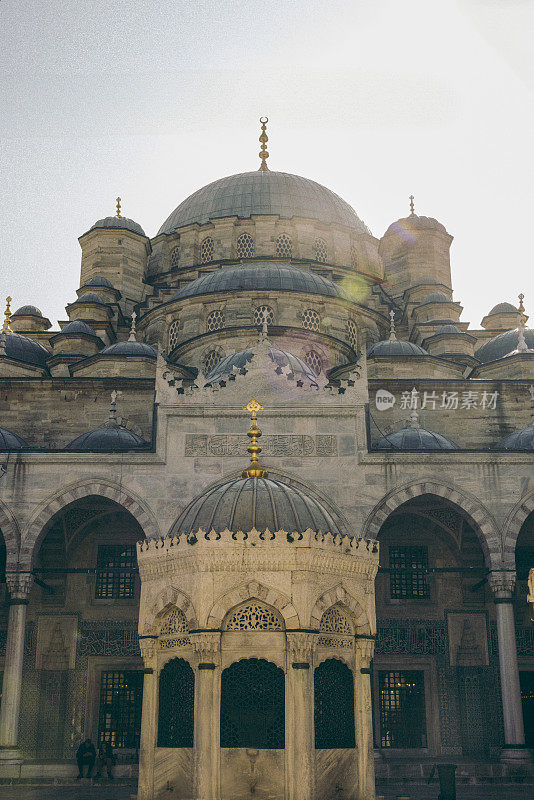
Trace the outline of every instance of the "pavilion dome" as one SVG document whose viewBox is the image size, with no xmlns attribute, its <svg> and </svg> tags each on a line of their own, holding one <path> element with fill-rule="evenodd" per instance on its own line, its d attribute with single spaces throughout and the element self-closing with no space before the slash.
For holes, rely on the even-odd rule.
<svg viewBox="0 0 534 800">
<path fill-rule="evenodd" d="M 515 431 L 503 439 L 496 445 L 496 449 L 502 450 L 525 451 L 534 451 L 534 422 L 522 429 Z"/>
<path fill-rule="evenodd" d="M 475 351 L 475 356 L 480 362 L 485 363 L 502 358 L 512 353 L 518 349 L 519 341 L 519 332 L 517 328 L 502 333 L 491 339 Z M 534 349 L 534 329 L 524 329 L 524 336 L 527 346 L 530 350 Z"/>
<path fill-rule="evenodd" d="M 214 219 L 233 217 L 248 219 L 255 215 L 271 215 L 286 219 L 297 217 L 312 219 L 327 225 L 337 224 L 352 228 L 357 233 L 370 233 L 365 224 L 361 221 L 352 207 L 334 192 L 315 181 L 289 173 L 257 170 L 238 174 L 219 179 L 203 187 L 184 200 L 170 215 L 160 228 L 158 234 L 169 234 L 179 228 L 193 224 L 205 224 Z"/>
<path fill-rule="evenodd" d="M 108 423 L 96 429 L 83 434 L 77 437 L 66 446 L 66 450 L 73 450 L 107 452 L 122 452 L 147 448 L 149 443 L 132 431 L 113 422 L 109 421 Z"/>
<path fill-rule="evenodd" d="M 413 411 L 411 421 L 402 428 L 390 434 L 381 436 L 374 444 L 374 449 L 395 451 L 397 450 L 408 451 L 431 450 L 457 450 L 458 446 L 451 440 L 447 437 L 439 433 L 424 428 L 420 426 L 417 412 Z"/>
<path fill-rule="evenodd" d="M 506 313 L 511 313 L 518 314 L 518 309 L 508 302 L 501 302 L 496 305 L 489 311 L 487 316 L 496 315 Z"/>
<path fill-rule="evenodd" d="M 447 233 L 445 226 L 434 218 L 413 214 L 407 217 L 399 219 L 390 225 L 385 233 L 393 233 L 399 235 L 403 238 L 413 232 L 432 230 Z"/>
<path fill-rule="evenodd" d="M 157 352 L 156 348 L 145 343 L 127 340 L 127 341 L 117 342 L 104 348 L 104 349 L 100 351 L 100 355 L 111 356 L 132 356 L 153 358 L 157 358 Z"/>
<path fill-rule="evenodd" d="M 81 320 L 73 320 L 65 325 L 61 330 L 59 335 L 63 334 L 66 335 L 78 335 L 82 334 L 99 338 L 95 332 L 85 321 Z"/>
<path fill-rule="evenodd" d="M 39 366 L 45 366 L 47 360 L 50 355 L 50 353 L 43 345 L 27 336 L 14 332 L 6 333 L 5 342 L 5 352 L 7 357 L 26 363 Z"/>
<path fill-rule="evenodd" d="M 379 356 L 383 357 L 400 356 L 426 356 L 430 354 L 421 346 L 409 341 L 394 339 L 389 339 L 374 343 L 368 348 L 367 355 L 368 358 Z"/>
<path fill-rule="evenodd" d="M 247 478 L 241 477 L 220 484 L 207 490 L 197 497 L 186 507 L 172 527 L 171 534 L 176 535 L 195 533 L 199 530 L 220 532 L 224 530 L 248 532 L 253 528 L 262 532 L 267 528 L 271 531 L 303 532 L 308 529 L 336 534 L 341 533 L 338 525 L 331 514 L 321 502 L 300 488 L 271 477 L 259 478 Z"/>
<path fill-rule="evenodd" d="M 302 359 L 284 350 L 270 346 L 268 352 L 269 357 L 275 367 L 275 370 L 280 372 L 285 368 L 289 367 L 288 379 L 298 381 L 302 381 L 317 386 L 317 375 Z M 255 353 L 249 348 L 227 356 L 206 376 L 207 383 L 216 384 L 229 375 L 246 370 L 246 366 L 252 359 Z"/>
<path fill-rule="evenodd" d="M 39 308 L 33 305 L 26 305 L 19 308 L 14 312 L 13 311 L 12 317 L 19 316 L 33 316 L 42 318 L 43 315 Z"/>
<path fill-rule="evenodd" d="M 139 224 L 133 220 L 125 217 L 110 216 L 99 220 L 91 226 L 90 231 L 97 229 L 112 229 L 127 230 L 142 236 L 146 236 L 145 232 Z"/>
</svg>

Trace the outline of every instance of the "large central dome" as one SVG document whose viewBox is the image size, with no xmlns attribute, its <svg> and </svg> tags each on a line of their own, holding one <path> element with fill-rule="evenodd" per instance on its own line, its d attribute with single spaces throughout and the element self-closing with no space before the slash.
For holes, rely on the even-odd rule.
<svg viewBox="0 0 534 800">
<path fill-rule="evenodd" d="M 267 171 L 254 171 L 234 175 L 214 181 L 191 195 L 174 210 L 157 233 L 171 234 L 177 228 L 196 223 L 203 224 L 215 219 L 235 216 L 244 220 L 256 215 L 274 215 L 284 218 L 302 217 L 316 220 L 325 224 L 338 224 L 350 227 L 358 233 L 370 233 L 349 204 L 331 190 L 312 180 L 288 173 Z"/>
</svg>

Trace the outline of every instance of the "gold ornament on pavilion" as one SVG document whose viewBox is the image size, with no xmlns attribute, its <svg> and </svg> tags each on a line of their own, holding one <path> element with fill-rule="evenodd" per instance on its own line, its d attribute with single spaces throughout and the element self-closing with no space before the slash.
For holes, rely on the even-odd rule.
<svg viewBox="0 0 534 800">
<path fill-rule="evenodd" d="M 117 218 L 121 218 L 121 197 L 117 197 L 116 200 L 116 216 Z"/>
<path fill-rule="evenodd" d="M 520 314 L 520 322 L 523 329 L 526 325 L 527 319 L 525 313 L 525 308 L 523 304 L 524 296 L 523 292 L 518 296 L 519 302 L 519 306 L 518 310 Z"/>
<path fill-rule="evenodd" d="M 414 196 L 412 195 L 411 194 L 409 198 L 410 202 L 410 216 L 415 216 L 414 205 Z"/>
<path fill-rule="evenodd" d="M 268 137 L 266 131 L 266 126 L 268 122 L 268 117 L 261 117 L 260 120 L 262 132 L 259 138 L 261 144 L 259 156 L 261 160 L 259 171 L 269 171 L 266 161 L 268 159 L 269 155 L 267 148 Z"/>
<path fill-rule="evenodd" d="M 11 316 L 10 305 L 12 299 L 9 295 L 6 299 L 6 309 L 4 314 L 5 319 L 3 325 L 3 331 L 8 333 L 13 332 L 11 328 L 10 323 Z"/>
<path fill-rule="evenodd" d="M 267 477 L 268 473 L 259 463 L 258 456 L 262 449 L 257 440 L 261 437 L 262 433 L 256 423 L 257 417 L 257 412 L 265 409 L 254 397 L 242 408 L 250 413 L 251 417 L 251 426 L 247 434 L 251 438 L 251 443 L 247 449 L 251 456 L 251 460 L 248 468 L 243 471 L 242 478 L 262 478 Z"/>
</svg>

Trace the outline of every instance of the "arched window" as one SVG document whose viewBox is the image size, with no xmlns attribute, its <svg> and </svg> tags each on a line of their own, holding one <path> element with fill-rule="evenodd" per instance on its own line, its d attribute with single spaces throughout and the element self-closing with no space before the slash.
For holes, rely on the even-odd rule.
<svg viewBox="0 0 534 800">
<path fill-rule="evenodd" d="M 283 630 L 283 623 L 278 613 L 270 606 L 257 600 L 250 600 L 240 606 L 231 613 L 225 625 L 225 630 Z"/>
<path fill-rule="evenodd" d="M 225 321 L 225 313 L 221 310 L 215 310 L 210 313 L 207 318 L 206 328 L 207 332 L 215 331 L 220 329 L 224 327 Z"/>
<path fill-rule="evenodd" d="M 234 663 L 222 672 L 221 683 L 220 746 L 224 748 L 283 749 L 285 745 L 285 691 L 283 670 L 274 664 L 263 659 L 250 658 Z"/>
<path fill-rule="evenodd" d="M 237 242 L 237 258 L 250 258 L 254 256 L 254 241 L 252 236 L 248 233 L 244 233 L 238 237 Z"/>
<path fill-rule="evenodd" d="M 339 647 L 352 649 L 354 642 L 354 632 L 351 623 L 344 610 L 340 605 L 335 605 L 326 610 L 321 618 L 319 630 L 323 634 L 318 637 L 317 642 L 318 646 Z"/>
<path fill-rule="evenodd" d="M 325 240 L 321 238 L 315 238 L 315 258 L 317 262 L 323 263 L 327 263 L 327 245 Z"/>
<path fill-rule="evenodd" d="M 179 265 L 180 253 L 180 248 L 179 246 L 175 246 L 172 250 L 171 252 L 170 263 L 171 268 L 176 267 Z"/>
<path fill-rule="evenodd" d="M 190 640 L 188 634 L 188 627 L 186 618 L 183 612 L 176 607 L 172 607 L 161 619 L 159 631 L 159 645 L 160 649 L 171 649 L 178 646 L 182 646 L 190 644 Z"/>
<path fill-rule="evenodd" d="M 204 368 L 204 374 L 207 376 L 220 362 L 223 359 L 224 355 L 221 350 L 213 349 L 205 355 L 203 364 Z"/>
<path fill-rule="evenodd" d="M 354 705 L 354 684 L 352 672 L 344 662 L 336 659 L 328 659 L 322 663 L 315 669 L 314 678 L 314 703 L 315 745 L 316 749 L 355 748 Z"/>
<path fill-rule="evenodd" d="M 292 240 L 287 234 L 283 233 L 278 236 L 276 240 L 276 256 L 282 258 L 292 258 Z"/>
<path fill-rule="evenodd" d="M 357 328 L 355 322 L 351 319 L 347 320 L 346 332 L 347 340 L 350 345 L 355 350 L 357 346 Z"/>
<path fill-rule="evenodd" d="M 214 243 L 213 238 L 208 236 L 203 239 L 200 246 L 200 263 L 207 263 L 213 260 L 214 247 Z"/>
<path fill-rule="evenodd" d="M 165 666 L 161 672 L 159 682 L 158 736 L 157 747 L 193 747 L 194 719 L 194 673 L 190 665 L 183 659 L 172 659 Z"/>
<path fill-rule="evenodd" d="M 322 361 L 320 355 L 316 351 L 312 350 L 305 354 L 304 360 L 307 365 L 311 368 L 316 375 L 320 375 L 322 368 Z"/>
<path fill-rule="evenodd" d="M 318 331 L 320 323 L 320 318 L 318 314 L 315 310 L 308 308 L 303 311 L 302 315 L 302 319 L 303 327 L 310 330 L 314 331 Z"/>
<path fill-rule="evenodd" d="M 183 328 L 182 324 L 180 320 L 175 320 L 169 325 L 168 336 L 168 347 L 170 352 L 178 344 L 179 336 L 179 331 Z"/>
<path fill-rule="evenodd" d="M 254 313 L 254 326 L 262 326 L 265 318 L 268 326 L 274 325 L 274 313 L 272 308 L 267 306 L 261 306 L 255 308 Z"/>
</svg>

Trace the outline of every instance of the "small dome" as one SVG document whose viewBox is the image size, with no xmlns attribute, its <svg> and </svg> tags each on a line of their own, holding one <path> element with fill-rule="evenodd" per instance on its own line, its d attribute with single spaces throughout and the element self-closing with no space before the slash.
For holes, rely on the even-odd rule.
<svg viewBox="0 0 534 800">
<path fill-rule="evenodd" d="M 339 528 L 332 516 L 320 502 L 301 489 L 270 477 L 268 478 L 238 478 L 223 483 L 209 489 L 191 502 L 183 511 L 171 529 L 171 535 L 177 535 L 195 533 L 199 528 L 207 531 L 214 530 L 218 532 L 225 530 L 249 532 L 253 527 L 262 532 L 267 528 L 272 532 L 283 530 L 290 532 L 303 532 L 308 529 L 336 534 L 340 534 Z"/>
<path fill-rule="evenodd" d="M 443 233 L 447 233 L 446 228 L 434 218 L 423 216 L 414 215 L 400 219 L 390 225 L 385 233 L 395 233 L 404 238 L 412 232 L 428 230 L 435 230 Z"/>
<path fill-rule="evenodd" d="M 447 334 L 458 334 L 462 333 L 456 325 L 452 324 L 444 324 L 437 330 L 436 335 Z"/>
<path fill-rule="evenodd" d="M 503 302 L 496 305 L 489 311 L 487 316 L 496 315 L 506 313 L 511 313 L 518 314 L 518 309 L 510 303 L 506 302 Z"/>
<path fill-rule="evenodd" d="M 32 305 L 25 305 L 16 310 L 12 315 L 13 317 L 18 316 L 34 316 L 42 318 L 43 316 L 41 311 L 36 306 Z"/>
<path fill-rule="evenodd" d="M 423 305 L 429 303 L 445 303 L 452 302 L 449 297 L 447 297 L 443 292 L 437 291 L 431 293 L 424 298 L 419 305 Z"/>
<path fill-rule="evenodd" d="M 255 215 L 273 215 L 285 219 L 300 217 L 316 220 L 325 224 L 336 224 L 348 226 L 358 233 L 370 233 L 349 204 L 331 190 L 309 179 L 283 172 L 256 170 L 219 179 L 201 188 L 186 199 L 174 210 L 161 227 L 157 234 L 171 234 L 175 229 L 192 224 L 204 224 L 213 219 L 232 217 L 248 219 Z"/>
<path fill-rule="evenodd" d="M 95 303 L 105 305 L 106 303 L 96 294 L 92 292 L 89 292 L 82 295 L 75 300 L 73 304 L 76 303 Z"/>
<path fill-rule="evenodd" d="M 120 426 L 116 423 L 109 423 L 99 428 L 81 435 L 77 437 L 67 445 L 66 450 L 100 451 L 105 452 L 123 452 L 147 447 L 149 443 L 132 431 Z"/>
<path fill-rule="evenodd" d="M 503 439 L 496 445 L 496 449 L 503 450 L 530 451 L 534 451 L 534 422 L 527 427 L 514 432 Z"/>
<path fill-rule="evenodd" d="M 153 358 L 157 358 L 157 349 L 150 345 L 135 341 L 125 341 L 121 342 L 118 342 L 104 348 L 99 355 L 116 356 L 132 356 Z"/>
<path fill-rule="evenodd" d="M 6 429 L 0 427 L 0 451 L 11 450 L 16 450 L 27 447 L 28 445 L 20 436 Z"/>
<path fill-rule="evenodd" d="M 367 352 L 367 358 L 379 356 L 383 357 L 400 356 L 425 356 L 429 355 L 425 349 L 414 343 L 407 341 L 395 339 L 388 339 L 376 343 L 370 346 Z"/>
<path fill-rule="evenodd" d="M 269 356 L 272 362 L 277 365 L 276 371 L 281 372 L 283 368 L 289 366 L 291 371 L 287 378 L 297 381 L 304 380 L 313 385 L 317 385 L 317 377 L 314 371 L 302 360 L 296 356 L 288 352 L 269 346 Z M 218 383 L 227 376 L 234 373 L 234 366 L 238 372 L 244 369 L 247 363 L 251 361 L 253 357 L 253 352 L 250 348 L 230 355 L 225 358 L 210 372 L 206 378 L 207 382 L 211 384 Z"/>
<path fill-rule="evenodd" d="M 171 301 L 214 293 L 229 293 L 237 291 L 279 291 L 296 292 L 348 299 L 352 299 L 342 288 L 326 278 L 302 268 L 274 262 L 259 261 L 252 264 L 221 268 L 201 276 L 183 287 L 171 297 Z"/>
<path fill-rule="evenodd" d="M 44 366 L 50 354 L 48 350 L 40 343 L 28 337 L 18 333 L 11 332 L 6 335 L 5 342 L 5 349 L 7 357 L 26 363 L 40 366 Z"/>
<path fill-rule="evenodd" d="M 64 334 L 68 335 L 72 335 L 83 334 L 95 337 L 98 335 L 95 332 L 87 323 L 82 320 L 75 320 L 66 324 L 62 329 L 58 335 Z"/>
<path fill-rule="evenodd" d="M 103 287 L 113 289 L 115 288 L 111 282 L 107 278 L 99 276 L 95 276 L 84 284 L 83 287 Z"/>
<path fill-rule="evenodd" d="M 102 229 L 117 229 L 128 230 L 142 236 L 147 236 L 140 225 L 131 219 L 123 217 L 111 216 L 97 221 L 89 230 Z"/>
<path fill-rule="evenodd" d="M 496 336 L 475 351 L 475 356 L 480 362 L 485 363 L 505 357 L 518 349 L 519 339 L 518 329 L 512 329 Z M 534 349 L 534 330 L 530 329 L 524 329 L 524 336 L 528 349 Z"/>
<path fill-rule="evenodd" d="M 419 427 L 405 427 L 391 434 L 379 438 L 374 445 L 374 449 L 387 450 L 455 450 L 459 447 L 448 438 L 438 433 Z"/>
</svg>

